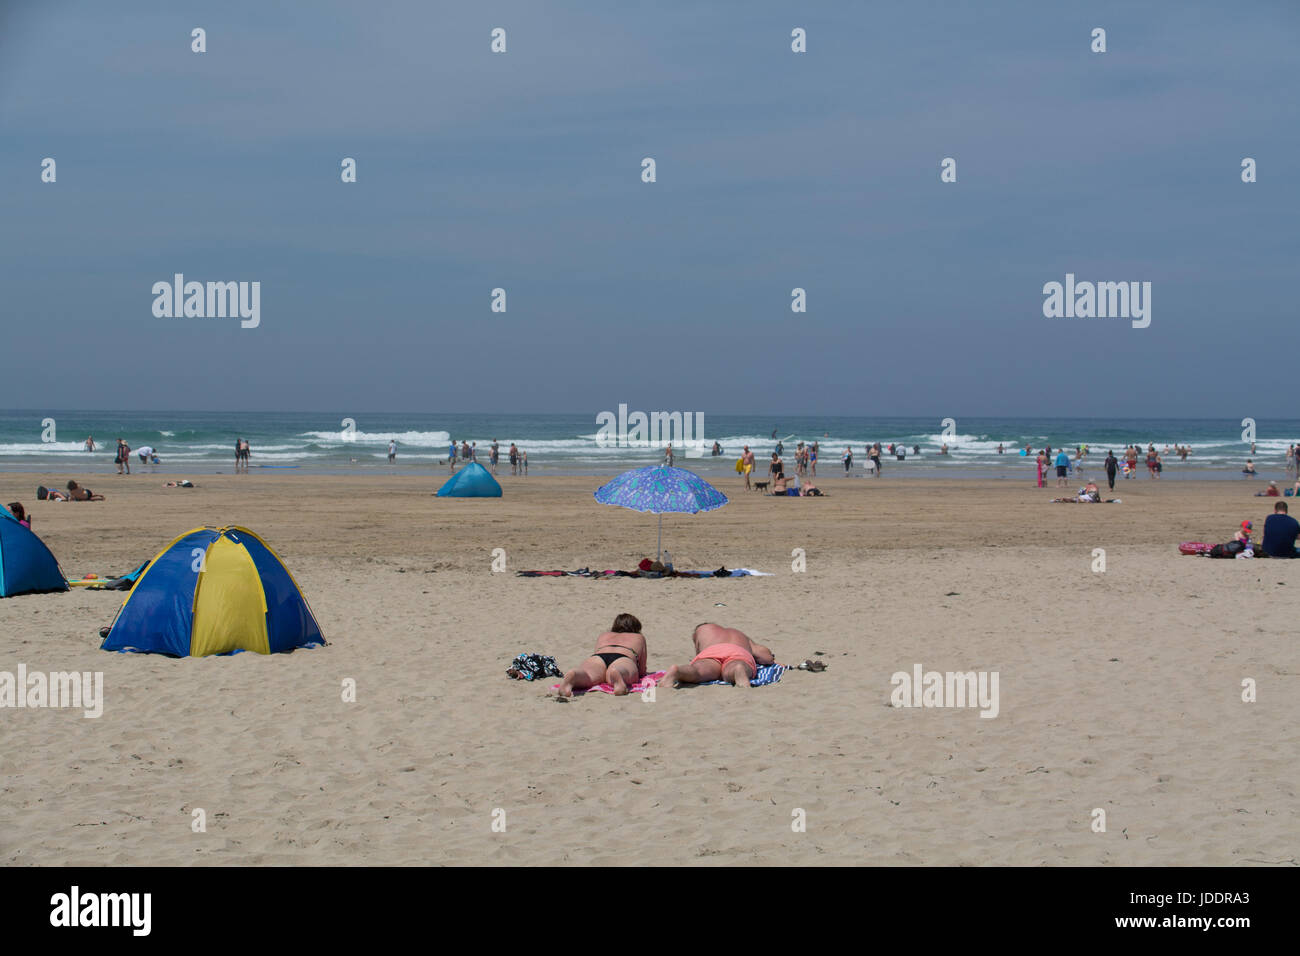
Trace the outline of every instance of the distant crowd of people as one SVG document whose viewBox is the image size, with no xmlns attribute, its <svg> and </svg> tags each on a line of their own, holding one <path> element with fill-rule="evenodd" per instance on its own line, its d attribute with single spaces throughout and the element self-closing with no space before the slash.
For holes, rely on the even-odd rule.
<svg viewBox="0 0 1300 956">
<path fill-rule="evenodd" d="M 469 442 L 462 440 L 458 448 L 454 440 L 449 443 L 447 461 L 450 472 L 454 474 L 457 462 L 477 462 L 477 442 Z M 524 476 L 528 475 L 528 462 L 527 453 L 521 450 L 513 441 L 509 447 L 507 454 L 511 469 L 511 475 Z M 497 475 L 500 456 L 500 442 L 494 438 L 491 444 L 488 457 L 490 473 Z M 390 464 L 393 460 L 393 453 L 396 447 L 390 447 Z"/>
</svg>

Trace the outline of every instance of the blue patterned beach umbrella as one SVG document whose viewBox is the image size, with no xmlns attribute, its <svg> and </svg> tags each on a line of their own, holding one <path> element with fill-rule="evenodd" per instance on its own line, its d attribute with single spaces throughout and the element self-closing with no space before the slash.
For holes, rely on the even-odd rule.
<svg viewBox="0 0 1300 956">
<path fill-rule="evenodd" d="M 594 493 L 595 499 L 601 503 L 659 515 L 658 555 L 662 556 L 662 514 L 667 513 L 682 513 L 693 514 L 717 509 L 729 503 L 727 497 L 696 474 L 686 469 L 666 466 L 652 466 L 632 470 L 619 475 Z"/>
</svg>

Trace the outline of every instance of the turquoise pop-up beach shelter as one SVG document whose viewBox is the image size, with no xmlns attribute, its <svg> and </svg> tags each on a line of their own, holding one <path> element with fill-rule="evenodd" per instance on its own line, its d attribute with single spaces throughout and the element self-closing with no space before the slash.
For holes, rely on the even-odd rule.
<svg viewBox="0 0 1300 956">
<path fill-rule="evenodd" d="M 476 462 L 468 465 L 446 482 L 435 494 L 440 497 L 502 497 L 503 493 L 500 485 L 484 466 Z"/>
<path fill-rule="evenodd" d="M 21 594 L 70 590 L 69 586 L 55 558 L 41 539 L 25 526 L 4 506 L 0 504 L 0 598 Z"/>
<path fill-rule="evenodd" d="M 147 565 L 122 606 L 100 649 L 164 654 L 176 657 L 217 655 L 248 651 L 264 654 L 281 653 L 324 644 L 318 624 L 293 577 L 278 557 L 255 533 L 240 527 L 195 528 L 175 539 Z"/>
</svg>

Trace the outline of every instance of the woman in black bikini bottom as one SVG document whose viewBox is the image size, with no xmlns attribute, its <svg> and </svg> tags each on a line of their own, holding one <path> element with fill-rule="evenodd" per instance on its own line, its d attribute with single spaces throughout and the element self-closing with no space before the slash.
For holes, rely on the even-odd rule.
<svg viewBox="0 0 1300 956">
<path fill-rule="evenodd" d="M 572 697 L 575 691 L 584 690 L 602 682 L 611 684 L 616 695 L 626 695 L 633 684 L 645 675 L 647 650 L 645 639 L 641 632 L 641 623 L 634 616 L 624 613 L 617 617 L 611 630 L 598 637 L 595 652 L 577 668 L 567 672 L 557 689 L 560 697 Z"/>
</svg>

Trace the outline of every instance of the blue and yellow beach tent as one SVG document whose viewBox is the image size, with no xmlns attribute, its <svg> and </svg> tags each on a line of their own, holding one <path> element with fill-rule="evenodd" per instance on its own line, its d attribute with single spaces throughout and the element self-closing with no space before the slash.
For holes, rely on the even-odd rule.
<svg viewBox="0 0 1300 956">
<path fill-rule="evenodd" d="M 236 653 L 241 650 L 269 654 L 325 644 L 315 619 L 295 580 L 277 555 L 254 533 L 242 527 L 196 528 L 175 539 L 147 565 L 125 601 L 100 649 L 157 653 L 178 657 Z"/>
<path fill-rule="evenodd" d="M 468 465 L 445 483 L 436 493 L 438 497 L 502 497 L 502 487 L 483 465 L 475 462 Z"/>
<path fill-rule="evenodd" d="M 25 526 L 4 506 L 0 504 L 0 598 L 27 593 L 67 591 L 69 587 L 57 561 L 42 540 Z"/>
</svg>

